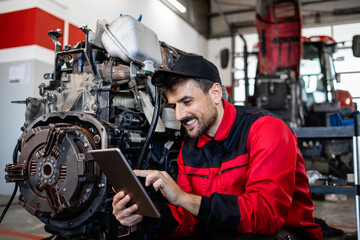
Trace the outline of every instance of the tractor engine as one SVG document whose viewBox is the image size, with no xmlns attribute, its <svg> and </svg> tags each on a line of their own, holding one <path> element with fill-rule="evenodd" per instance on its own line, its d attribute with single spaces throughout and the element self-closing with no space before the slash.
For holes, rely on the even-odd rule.
<svg viewBox="0 0 360 240">
<path fill-rule="evenodd" d="M 159 42 L 156 34 L 137 20 L 124 14 L 110 24 L 105 21 L 98 21 L 94 33 L 85 26 L 81 27 L 86 39 L 73 46 L 62 46 L 58 40 L 62 35 L 60 31 L 52 31 L 48 33 L 55 45 L 55 58 L 54 71 L 43 76 L 49 83 L 39 85 L 40 98 L 26 98 L 26 120 L 22 128 L 23 132 L 15 148 L 13 163 L 6 166 L 6 182 L 14 182 L 20 187 L 20 203 L 28 212 L 41 220 L 45 225 L 45 230 L 56 235 L 58 239 L 117 239 L 118 223 L 112 215 L 112 198 L 114 193 L 105 176 L 95 162 L 85 158 L 84 154 L 91 150 L 117 147 L 122 151 L 133 168 L 144 169 L 155 169 L 168 171 L 172 176 L 176 176 L 176 158 L 180 149 L 181 139 L 180 123 L 175 120 L 174 110 L 167 107 L 158 91 L 151 83 L 151 76 L 159 67 L 171 67 L 181 53 L 164 42 Z"/>
</svg>

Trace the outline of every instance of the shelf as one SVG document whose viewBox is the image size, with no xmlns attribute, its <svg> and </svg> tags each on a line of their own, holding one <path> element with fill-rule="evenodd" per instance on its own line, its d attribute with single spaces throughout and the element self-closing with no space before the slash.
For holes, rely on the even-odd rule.
<svg viewBox="0 0 360 240">
<path fill-rule="evenodd" d="M 314 185 L 310 185 L 310 191 L 311 193 L 326 194 L 336 194 L 353 195 L 357 195 L 357 188 L 353 186 L 332 186 Z"/>
<path fill-rule="evenodd" d="M 343 138 L 345 139 L 352 138 L 354 135 L 354 127 L 352 126 L 345 126 L 343 127 L 306 127 L 294 128 L 292 129 L 295 133 L 298 139 L 339 139 Z"/>
</svg>

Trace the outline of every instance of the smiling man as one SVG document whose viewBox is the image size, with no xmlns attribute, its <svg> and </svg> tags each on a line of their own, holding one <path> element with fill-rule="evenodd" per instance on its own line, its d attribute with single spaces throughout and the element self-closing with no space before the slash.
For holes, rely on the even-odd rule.
<svg viewBox="0 0 360 240">
<path fill-rule="evenodd" d="M 179 169 L 177 183 L 165 172 L 149 170 L 135 170 L 135 174 L 146 178 L 146 186 L 152 184 L 155 190 L 160 190 L 171 204 L 157 204 L 162 214 L 159 221 L 134 214 L 138 206 L 134 205 L 124 208 L 131 198 L 122 192 L 117 193 L 113 200 L 113 213 L 123 226 L 132 226 L 138 224 L 140 229 L 171 238 L 180 237 L 190 237 L 196 239 L 322 239 L 320 227 L 314 221 L 312 214 L 313 206 L 309 193 L 309 187 L 303 160 L 299 151 L 296 138 L 292 132 L 280 119 L 261 109 L 246 107 L 236 107 L 225 101 L 222 97 L 221 82 L 217 68 L 201 56 L 183 55 L 177 61 L 171 71 L 159 70 L 153 76 L 152 83 L 162 89 L 168 101 L 169 106 L 174 109 L 176 117 L 187 131 L 187 136 L 184 141 L 177 160 Z"/>
</svg>

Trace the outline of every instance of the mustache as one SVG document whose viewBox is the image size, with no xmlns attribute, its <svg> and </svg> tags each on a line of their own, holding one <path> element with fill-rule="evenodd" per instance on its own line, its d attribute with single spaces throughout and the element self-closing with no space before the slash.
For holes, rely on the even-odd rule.
<svg viewBox="0 0 360 240">
<path fill-rule="evenodd" d="M 184 124 L 185 124 L 189 121 L 195 118 L 196 119 L 198 119 L 194 116 L 189 116 L 187 117 L 186 117 L 180 120 L 181 123 Z"/>
</svg>

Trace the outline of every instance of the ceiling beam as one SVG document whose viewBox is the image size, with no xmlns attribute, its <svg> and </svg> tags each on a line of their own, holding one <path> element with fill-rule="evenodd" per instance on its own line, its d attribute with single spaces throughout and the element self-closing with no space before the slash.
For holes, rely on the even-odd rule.
<svg viewBox="0 0 360 240">
<path fill-rule="evenodd" d="M 255 11 L 255 8 L 248 8 L 246 9 L 238 9 L 226 11 L 223 11 L 224 16 L 225 15 L 236 14 L 242 13 L 253 12 Z M 216 17 L 221 15 L 221 13 L 217 12 L 213 13 L 209 13 L 208 12 L 207 17 Z"/>
<path fill-rule="evenodd" d="M 220 16 L 221 14 L 225 15 L 238 14 L 251 12 L 255 12 L 255 7 L 251 7 L 253 8 L 244 8 L 225 11 L 222 11 L 222 13 L 218 12 L 210 13 L 207 14 L 207 17 L 211 18 Z M 337 0 L 311 0 L 309 1 L 303 1 L 300 3 L 302 7 L 303 6 L 314 4 L 319 4 L 327 2 L 332 2 Z M 221 4 L 220 2 L 219 4 Z"/>
</svg>

